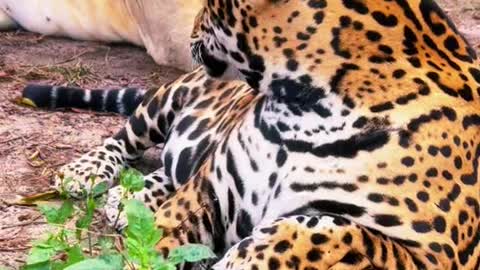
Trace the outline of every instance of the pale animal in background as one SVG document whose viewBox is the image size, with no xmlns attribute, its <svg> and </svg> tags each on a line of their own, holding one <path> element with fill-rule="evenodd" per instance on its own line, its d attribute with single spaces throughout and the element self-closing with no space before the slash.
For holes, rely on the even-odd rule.
<svg viewBox="0 0 480 270">
<path fill-rule="evenodd" d="M 81 40 L 93 40 L 109 42 L 126 42 L 144 47 L 158 64 L 173 66 L 190 71 L 192 64 L 189 48 L 189 37 L 195 16 L 201 8 L 201 0 L 0 0 L 0 31 L 13 29 L 19 26 L 29 31 L 46 35 L 63 36 Z"/>
</svg>

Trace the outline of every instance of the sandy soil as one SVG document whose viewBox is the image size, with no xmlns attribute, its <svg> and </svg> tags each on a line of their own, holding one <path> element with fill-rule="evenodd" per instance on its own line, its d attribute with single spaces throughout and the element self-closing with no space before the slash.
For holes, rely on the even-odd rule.
<svg viewBox="0 0 480 270">
<path fill-rule="evenodd" d="M 16 32 L 14 33 L 0 33 L 0 107 L 0 265 L 8 269 L 17 269 L 24 261 L 31 240 L 39 236 L 46 228 L 42 219 L 34 208 L 8 204 L 19 195 L 27 195 L 44 190 L 47 186 L 54 170 L 97 145 L 116 131 L 125 120 L 118 116 L 75 111 L 46 112 L 18 106 L 15 102 L 25 84 L 31 81 L 61 84 L 75 84 L 85 87 L 120 87 L 126 85 L 140 87 L 152 87 L 175 78 L 182 72 L 172 68 L 156 66 L 142 49 L 121 45 L 110 46 L 98 43 L 74 41 L 56 38 L 46 38 L 32 33 Z M 439 0 L 475 48 L 480 50 L 480 0 Z"/>
</svg>

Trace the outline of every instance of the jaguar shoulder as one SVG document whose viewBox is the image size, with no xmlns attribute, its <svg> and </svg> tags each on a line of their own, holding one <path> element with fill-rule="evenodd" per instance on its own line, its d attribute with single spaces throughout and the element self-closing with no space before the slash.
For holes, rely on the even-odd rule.
<svg viewBox="0 0 480 270">
<path fill-rule="evenodd" d="M 285 172 L 282 201 L 296 202 L 289 207 L 268 205 L 268 210 L 276 209 L 276 215 L 326 213 L 343 216 L 358 226 L 350 233 L 363 240 L 363 245 L 352 244 L 340 254 L 355 254 L 368 260 L 370 267 L 434 269 L 477 269 L 479 265 L 479 206 L 478 181 L 480 72 L 476 53 L 436 3 L 424 0 L 398 1 L 328 1 L 324 0 L 284 1 L 250 0 L 233 5 L 227 1 L 208 1 L 197 19 L 192 44 L 194 57 L 205 66 L 211 76 L 226 79 L 235 78 L 243 80 L 270 98 L 262 107 L 258 129 L 264 141 L 278 146 L 282 162 L 277 163 L 277 170 Z M 241 248 L 237 245 L 237 253 L 226 260 L 225 268 L 241 268 L 242 255 L 255 258 L 258 253 L 252 245 Z M 267 266 L 268 260 L 254 260 L 246 264 Z M 335 251 L 335 245 L 331 242 L 321 254 Z M 292 242 L 292 236 L 279 237 L 275 234 L 272 238 Z M 330 261 L 330 256 L 317 256 L 314 261 Z M 385 239 L 393 243 L 392 249 L 384 246 Z M 378 236 L 365 237 L 364 229 Z M 271 251 L 270 258 L 280 257 Z M 288 265 L 288 258 L 280 260 Z M 389 258 L 388 254 L 394 254 L 395 259 Z"/>
</svg>

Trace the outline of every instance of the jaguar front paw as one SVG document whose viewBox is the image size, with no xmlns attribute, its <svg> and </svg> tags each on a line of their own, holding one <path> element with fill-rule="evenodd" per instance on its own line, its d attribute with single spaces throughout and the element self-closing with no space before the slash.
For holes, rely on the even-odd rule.
<svg viewBox="0 0 480 270">
<path fill-rule="evenodd" d="M 125 214 L 122 210 L 122 198 L 129 199 L 133 195 L 129 194 L 125 194 L 126 190 L 120 185 L 109 189 L 106 203 L 104 207 L 104 210 L 107 221 L 107 225 L 112 228 L 119 232 L 126 228 L 128 224 L 127 218 Z"/>
<path fill-rule="evenodd" d="M 96 185 L 103 182 L 107 183 L 107 187 L 112 187 L 116 182 L 121 171 L 125 165 L 125 161 L 122 155 L 121 148 L 108 141 L 113 139 L 108 139 L 105 144 L 89 152 L 73 162 L 62 167 L 59 171 L 54 180 L 53 187 L 59 191 L 68 193 L 71 197 L 78 198 L 84 196 L 86 192 L 88 192 Z"/>
</svg>

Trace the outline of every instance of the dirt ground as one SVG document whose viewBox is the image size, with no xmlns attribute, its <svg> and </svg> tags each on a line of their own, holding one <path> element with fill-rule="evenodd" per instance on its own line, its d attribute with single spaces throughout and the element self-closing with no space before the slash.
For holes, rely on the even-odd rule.
<svg viewBox="0 0 480 270">
<path fill-rule="evenodd" d="M 26 195 L 39 192 L 47 188 L 54 170 L 97 145 L 101 144 L 102 140 L 114 134 L 125 121 L 124 117 L 86 112 L 70 111 L 47 112 L 18 106 L 15 102 L 25 84 L 32 81 L 50 84 L 73 84 L 93 88 L 130 86 L 137 87 L 152 87 L 176 78 L 182 72 L 173 68 L 157 66 L 142 49 L 124 45 L 109 46 L 92 42 L 80 42 L 57 38 L 45 38 L 36 34 L 21 32 L 0 33 L 0 120 L 0 266 L 4 266 L 8 269 L 17 269 L 25 259 L 24 254 L 28 251 L 30 239 L 41 235 L 45 227 L 35 208 L 9 205 L 8 202 L 15 201 L 18 195 Z"/>
<path fill-rule="evenodd" d="M 173 68 L 157 66 L 141 49 L 125 45 L 110 46 L 92 42 L 81 42 L 58 38 L 43 37 L 36 34 L 21 32 L 0 33 L 0 114 L 0 268 L 17 269 L 24 261 L 32 239 L 39 237 L 47 228 L 35 208 L 8 204 L 19 196 L 36 193 L 46 189 L 52 174 L 56 169 L 95 146 L 114 133 L 126 119 L 118 116 L 76 111 L 66 111 L 48 112 L 18 106 L 15 102 L 25 84 L 32 81 L 53 84 L 74 84 L 91 88 L 132 86 L 137 87 L 146 87 L 157 86 L 177 76 L 182 72 Z M 480 0 L 439 0 L 474 47 L 480 51 Z"/>
</svg>

